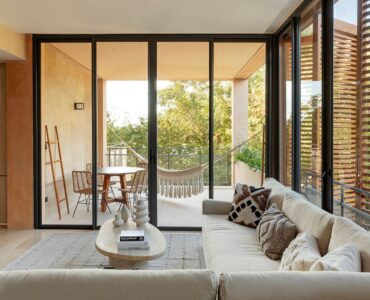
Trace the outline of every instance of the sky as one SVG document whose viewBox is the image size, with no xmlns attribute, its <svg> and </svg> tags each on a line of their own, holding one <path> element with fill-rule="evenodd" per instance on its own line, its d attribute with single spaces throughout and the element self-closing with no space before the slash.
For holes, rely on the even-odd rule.
<svg viewBox="0 0 370 300">
<path fill-rule="evenodd" d="M 148 118 L 148 81 L 107 81 L 106 89 L 107 95 L 107 111 L 116 125 L 138 124 L 140 119 L 141 118 Z M 168 81 L 157 81 L 157 88 L 161 89 L 166 87 L 171 83 Z"/>
<path fill-rule="evenodd" d="M 340 0 L 334 4 L 334 16 L 335 18 L 352 24 L 357 25 L 357 16 L 358 12 L 357 7 L 357 1 L 355 0 Z"/>
</svg>

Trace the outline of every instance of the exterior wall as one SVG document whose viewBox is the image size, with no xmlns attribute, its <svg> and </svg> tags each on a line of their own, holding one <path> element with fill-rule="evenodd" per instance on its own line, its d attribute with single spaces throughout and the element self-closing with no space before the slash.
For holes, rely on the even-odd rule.
<svg viewBox="0 0 370 300">
<path fill-rule="evenodd" d="M 26 38 L 26 59 L 23 61 L 13 61 L 7 63 L 7 152 L 7 208 L 8 228 L 33 228 L 34 221 L 33 168 L 33 87 L 32 64 L 32 38 L 29 34 Z"/>
<path fill-rule="evenodd" d="M 59 136 L 61 148 L 68 195 L 70 205 L 74 196 L 72 180 L 72 170 L 86 170 L 86 164 L 92 162 L 92 117 L 91 84 L 91 71 L 87 69 L 65 54 L 50 44 L 43 44 L 41 58 L 41 104 L 42 146 L 45 142 L 44 128 L 47 124 L 49 131 L 50 139 L 55 141 L 54 126 L 58 127 Z M 55 204 L 55 194 L 49 161 L 49 152 L 46 146 L 42 153 L 42 174 L 43 172 L 42 184 L 43 190 L 42 195 L 42 199 L 48 198 L 47 205 L 43 200 L 43 217 L 52 214 L 57 214 L 57 208 Z M 84 102 L 84 110 L 74 110 L 74 102 Z M 62 221 L 67 212 L 65 202 L 61 202 Z M 54 160 L 58 159 L 57 149 L 57 145 L 51 145 Z M 61 176 L 59 165 L 55 164 L 57 172 L 56 176 L 59 180 Z M 60 184 L 59 193 L 64 198 L 62 184 Z"/>
<path fill-rule="evenodd" d="M 6 64 L 0 64 L 0 228 L 6 226 L 7 220 L 7 214 L 6 191 L 6 176 L 7 172 L 6 165 L 6 123 L 7 117 L 6 115 L 7 111 L 6 106 L 7 108 L 6 97 Z"/>
<path fill-rule="evenodd" d="M 248 80 L 240 79 L 234 79 L 232 89 L 232 143 L 233 147 L 238 145 L 244 141 L 248 139 Z M 233 185 L 239 182 L 246 183 L 247 166 L 243 163 L 237 163 L 233 164 L 233 170 L 232 179 Z"/>
<path fill-rule="evenodd" d="M 107 151 L 106 152 L 107 147 L 106 126 L 106 82 L 102 79 L 98 79 L 98 91 L 97 95 L 98 99 L 97 115 L 97 142 L 98 152 L 97 159 L 98 163 L 102 163 L 103 165 L 107 165 L 107 159 L 106 155 Z"/>
</svg>

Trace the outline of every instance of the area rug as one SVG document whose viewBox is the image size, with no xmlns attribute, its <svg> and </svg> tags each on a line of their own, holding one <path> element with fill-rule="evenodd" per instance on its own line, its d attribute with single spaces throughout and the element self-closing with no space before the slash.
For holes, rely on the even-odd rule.
<svg viewBox="0 0 370 300">
<path fill-rule="evenodd" d="M 108 268 L 108 258 L 97 252 L 95 248 L 95 243 L 97 232 L 89 232 L 83 233 L 57 233 L 41 241 L 35 245 L 27 252 L 6 266 L 3 270 L 20 270 L 43 269 L 65 269 L 88 268 Z M 202 247 L 201 233 L 164 233 L 165 238 L 167 243 L 166 252 L 161 258 L 141 264 L 133 269 L 159 270 L 157 269 L 201 269 L 205 268 Z"/>
</svg>

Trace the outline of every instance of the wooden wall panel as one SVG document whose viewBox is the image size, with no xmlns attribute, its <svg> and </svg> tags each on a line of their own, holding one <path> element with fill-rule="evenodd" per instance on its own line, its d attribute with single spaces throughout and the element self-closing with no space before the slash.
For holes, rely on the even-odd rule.
<svg viewBox="0 0 370 300">
<path fill-rule="evenodd" d="M 34 218 L 33 175 L 33 90 L 32 67 L 32 35 L 26 36 L 26 60 L 7 62 L 7 158 L 7 198 L 8 228 L 13 229 L 33 228 Z"/>
<path fill-rule="evenodd" d="M 7 219 L 6 196 L 6 64 L 0 64 L 0 228 L 6 225 Z"/>
</svg>

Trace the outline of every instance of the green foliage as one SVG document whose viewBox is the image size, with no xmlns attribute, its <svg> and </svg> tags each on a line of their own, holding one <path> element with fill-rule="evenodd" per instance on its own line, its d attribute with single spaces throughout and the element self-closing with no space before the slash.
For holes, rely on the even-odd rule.
<svg viewBox="0 0 370 300">
<path fill-rule="evenodd" d="M 158 91 L 157 123 L 158 127 L 158 165 L 170 169 L 182 169 L 192 167 L 208 161 L 209 96 L 209 86 L 207 81 L 174 81 L 167 87 Z M 214 85 L 214 141 L 215 157 L 224 153 L 231 148 L 232 124 L 232 81 L 216 81 Z M 249 92 L 248 111 L 249 135 L 251 136 L 262 130 L 264 125 L 265 107 L 265 68 L 263 67 L 249 78 Z M 142 118 L 139 123 L 120 126 L 108 114 L 107 123 L 107 136 L 108 146 L 119 145 L 122 139 L 134 148 L 147 148 L 148 121 Z M 231 157 L 215 164 L 215 184 L 230 184 Z M 262 138 L 255 138 L 252 143 L 253 153 L 262 152 Z M 255 158 L 251 167 L 261 169 L 261 163 Z M 208 180 L 206 171 L 204 181 Z M 250 157 L 256 157 L 255 153 Z"/>
<path fill-rule="evenodd" d="M 248 165 L 252 169 L 261 171 L 262 169 L 262 153 L 260 150 L 251 148 L 252 147 L 245 147 L 244 146 L 236 156 L 236 160 L 239 161 L 243 162 Z"/>
<path fill-rule="evenodd" d="M 161 148 L 208 148 L 208 117 L 209 113 L 208 94 L 208 83 L 204 81 L 175 81 L 168 87 L 158 91 L 158 114 L 157 118 L 158 126 L 158 146 Z M 214 143 L 216 148 L 230 148 L 231 144 L 231 82 L 215 82 L 214 87 L 215 94 L 214 99 L 215 138 Z M 108 114 L 107 121 L 107 137 L 108 145 L 117 145 L 123 140 L 127 142 L 130 146 L 137 148 L 143 148 L 147 147 L 148 121 L 142 118 L 138 124 L 131 124 L 124 126 L 117 126 Z"/>
<path fill-rule="evenodd" d="M 250 137 L 251 137 L 262 131 L 265 123 L 265 66 L 262 66 L 259 70 L 254 73 L 249 79 L 248 84 L 248 132 Z M 253 148 L 262 151 L 262 133 L 255 138 L 251 140 L 249 145 Z"/>
</svg>

